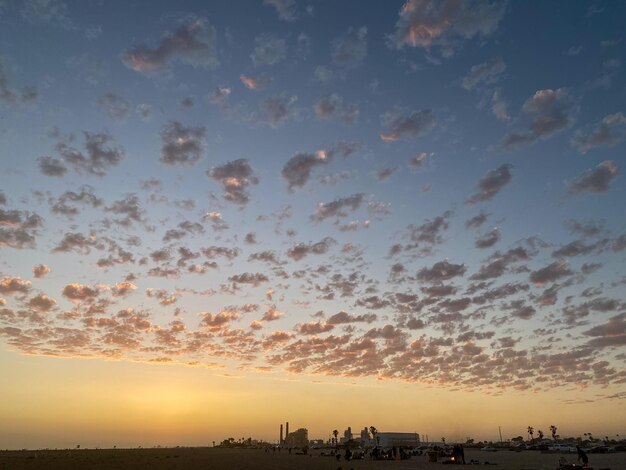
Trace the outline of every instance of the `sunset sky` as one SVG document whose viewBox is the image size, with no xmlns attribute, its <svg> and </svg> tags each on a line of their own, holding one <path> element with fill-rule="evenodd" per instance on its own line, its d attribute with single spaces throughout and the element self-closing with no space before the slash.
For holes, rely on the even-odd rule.
<svg viewBox="0 0 626 470">
<path fill-rule="evenodd" d="M 0 448 L 100 446 L 204 445 L 227 437 L 277 439 L 280 422 L 309 429 L 310 438 L 328 438 L 333 429 L 376 427 L 381 431 L 415 431 L 433 440 L 498 439 L 498 425 L 507 439 L 556 424 L 562 436 L 626 434 L 626 79 L 626 2 L 275 0 L 200 1 L 0 0 Z"/>
</svg>

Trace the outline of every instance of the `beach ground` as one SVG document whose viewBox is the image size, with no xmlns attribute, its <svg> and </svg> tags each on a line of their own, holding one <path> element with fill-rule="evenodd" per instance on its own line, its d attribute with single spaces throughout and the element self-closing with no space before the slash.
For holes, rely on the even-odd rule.
<svg viewBox="0 0 626 470">
<path fill-rule="evenodd" d="M 322 456 L 315 450 L 311 456 L 296 455 L 285 452 L 270 452 L 254 449 L 199 448 L 116 449 L 84 449 L 64 450 L 0 451 L 0 470 L 137 470 L 280 470 L 370 470 L 421 470 L 449 468 L 451 466 L 428 462 L 427 456 L 419 456 L 403 461 L 342 460 L 338 462 L 335 458 Z M 494 465 L 489 468 L 512 470 L 554 470 L 558 468 L 559 457 L 563 455 L 571 464 L 576 462 L 576 454 L 550 454 L 533 451 L 516 452 L 505 450 L 494 452 L 485 452 L 473 449 L 465 449 L 466 462 L 475 459 L 481 462 L 479 466 L 473 465 L 468 467 L 485 468 L 486 461 Z M 626 470 L 626 452 L 611 454 L 589 454 L 590 466 L 596 469 Z"/>
</svg>

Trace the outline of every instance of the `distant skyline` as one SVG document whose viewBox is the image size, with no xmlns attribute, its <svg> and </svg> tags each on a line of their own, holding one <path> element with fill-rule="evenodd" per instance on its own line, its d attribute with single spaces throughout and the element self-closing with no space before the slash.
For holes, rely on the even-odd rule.
<svg viewBox="0 0 626 470">
<path fill-rule="evenodd" d="M 280 421 L 308 428 L 313 439 L 345 424 L 448 438 L 496 439 L 499 425 L 507 438 L 523 434 L 528 425 L 547 433 L 553 423 L 564 436 L 626 434 L 626 183 L 625 2 L 420 0 L 311 2 L 296 0 L 73 2 L 57 0 L 0 0 L 0 369 L 5 379 L 0 395 L 0 447 L 42 447 L 168 445 L 200 445 L 229 436 L 272 439 Z"/>
</svg>

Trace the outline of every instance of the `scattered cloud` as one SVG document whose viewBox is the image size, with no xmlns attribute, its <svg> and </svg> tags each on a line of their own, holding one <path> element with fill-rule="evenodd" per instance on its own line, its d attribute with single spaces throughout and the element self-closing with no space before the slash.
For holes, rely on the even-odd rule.
<svg viewBox="0 0 626 470">
<path fill-rule="evenodd" d="M 329 237 L 327 237 L 319 242 L 313 243 L 299 243 L 294 246 L 287 251 L 287 256 L 295 261 L 298 261 L 310 254 L 314 254 L 319 255 L 327 253 L 332 245 L 336 243 L 336 241 Z"/>
<path fill-rule="evenodd" d="M 348 215 L 345 209 L 349 209 L 353 212 L 360 208 L 363 202 L 365 195 L 361 193 L 357 193 L 350 196 L 336 199 L 328 203 L 319 203 L 314 215 L 311 216 L 311 221 L 320 222 L 328 218 L 335 217 L 340 218 Z"/>
<path fill-rule="evenodd" d="M 206 131 L 204 127 L 186 127 L 179 122 L 175 121 L 170 121 L 160 132 L 162 143 L 162 151 L 160 161 L 166 165 L 182 165 L 191 166 L 201 159 L 205 150 L 205 137 Z"/>
<path fill-rule="evenodd" d="M 528 129 L 523 131 L 515 131 L 506 135 L 500 144 L 501 149 L 510 150 L 525 145 L 531 144 L 541 139 L 546 139 L 571 125 L 573 121 L 576 109 L 570 94 L 565 88 L 539 90 L 523 104 L 523 111 L 532 117 L 532 122 Z"/>
<path fill-rule="evenodd" d="M 585 154 L 591 150 L 600 147 L 614 147 L 621 143 L 626 137 L 626 116 L 621 112 L 605 116 L 602 120 L 589 128 L 586 131 L 580 130 L 576 132 L 571 142 L 572 144 L 580 153 Z"/>
<path fill-rule="evenodd" d="M 216 30 L 205 18 L 189 18 L 173 33 L 167 32 L 156 47 L 140 45 L 127 50 L 123 53 L 122 59 L 125 65 L 135 71 L 145 73 L 160 71 L 172 63 L 178 61 L 196 67 L 215 69 L 219 64 L 216 45 Z"/>
<path fill-rule="evenodd" d="M 72 167 L 77 173 L 102 177 L 106 175 L 111 169 L 119 164 L 125 156 L 124 151 L 121 147 L 114 145 L 113 137 L 107 132 L 98 133 L 84 132 L 84 142 L 85 152 L 74 147 L 69 143 L 61 141 L 55 147 L 57 151 L 65 163 Z M 44 157 L 40 162 L 40 169 L 46 174 L 53 176 L 59 176 L 63 174 L 62 165 L 58 160 L 50 159 Z"/>
<path fill-rule="evenodd" d="M 462 79 L 462 86 L 467 90 L 472 90 L 479 87 L 492 84 L 497 82 L 506 69 L 506 65 L 500 57 L 491 61 L 479 64 L 472 67 L 466 76 Z"/>
<path fill-rule="evenodd" d="M 433 112 L 429 109 L 425 110 L 413 111 L 408 114 L 403 113 L 400 109 L 397 108 L 381 116 L 381 121 L 386 130 L 380 134 L 380 138 L 386 142 L 392 142 L 402 138 L 416 138 L 429 132 L 436 125 L 436 118 Z"/>
<path fill-rule="evenodd" d="M 243 205 L 248 203 L 250 197 L 248 191 L 249 186 L 258 184 L 258 179 L 249 163 L 247 159 L 238 159 L 217 167 L 214 167 L 206 171 L 207 176 L 222 184 L 225 200 L 236 204 Z"/>
<path fill-rule="evenodd" d="M 512 175 L 511 170 L 513 166 L 509 164 L 504 164 L 496 169 L 488 171 L 484 177 L 478 182 L 478 192 L 468 198 L 466 202 L 469 204 L 476 204 L 490 200 L 512 181 Z"/>
<path fill-rule="evenodd" d="M 272 84 L 273 80 L 269 77 L 263 75 L 255 77 L 247 76 L 243 74 L 240 76 L 240 80 L 248 89 L 252 90 L 259 91 L 263 90 L 267 88 Z"/>
<path fill-rule="evenodd" d="M 342 97 L 336 94 L 330 94 L 319 99 L 314 106 L 315 115 L 319 118 L 324 119 L 330 119 L 348 124 L 353 124 L 358 117 L 359 113 L 358 109 L 355 105 L 344 102 Z"/>
<path fill-rule="evenodd" d="M 399 50 L 405 46 L 429 49 L 436 46 L 443 48 L 444 55 L 451 55 L 459 40 L 467 40 L 476 37 L 487 37 L 496 31 L 507 8 L 507 2 L 470 0 L 463 2 L 452 0 L 445 0 L 437 2 L 431 2 L 427 0 L 408 0 L 403 6 L 399 13 L 399 19 L 396 24 L 395 31 L 389 38 L 389 45 Z"/>
<path fill-rule="evenodd" d="M 600 193 L 609 191 L 611 182 L 619 175 L 619 168 L 615 162 L 610 160 L 601 162 L 597 167 L 584 172 L 568 184 L 569 193 L 580 193 L 585 192 Z"/>
</svg>

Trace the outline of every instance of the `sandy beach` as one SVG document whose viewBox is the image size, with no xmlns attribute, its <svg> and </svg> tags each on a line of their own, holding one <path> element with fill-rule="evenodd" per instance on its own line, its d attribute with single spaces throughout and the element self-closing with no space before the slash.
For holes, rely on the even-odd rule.
<svg viewBox="0 0 626 470">
<path fill-rule="evenodd" d="M 159 449 L 98 449 L 15 451 L 0 451 L 0 470 L 27 470 L 31 469 L 64 470 L 114 470 L 138 470 L 142 469 L 159 470 L 254 470 L 288 470 L 297 469 L 344 470 L 377 469 L 396 470 L 449 468 L 439 463 L 429 463 L 426 456 L 414 457 L 405 461 L 380 461 L 362 460 L 337 462 L 334 458 L 321 456 L 316 450 L 311 456 L 289 455 L 286 451 L 272 453 L 254 449 L 187 448 L 163 448 Z M 496 464 L 488 467 L 510 470 L 555 470 L 558 466 L 558 459 L 562 455 L 572 463 L 576 462 L 576 454 L 550 454 L 533 451 L 517 452 L 509 451 L 487 452 L 471 449 L 466 449 L 466 462 L 476 458 L 481 464 L 475 467 L 485 468 L 485 462 Z M 626 453 L 590 455 L 590 465 L 596 470 L 604 469 L 619 470 L 626 469 Z"/>
</svg>

